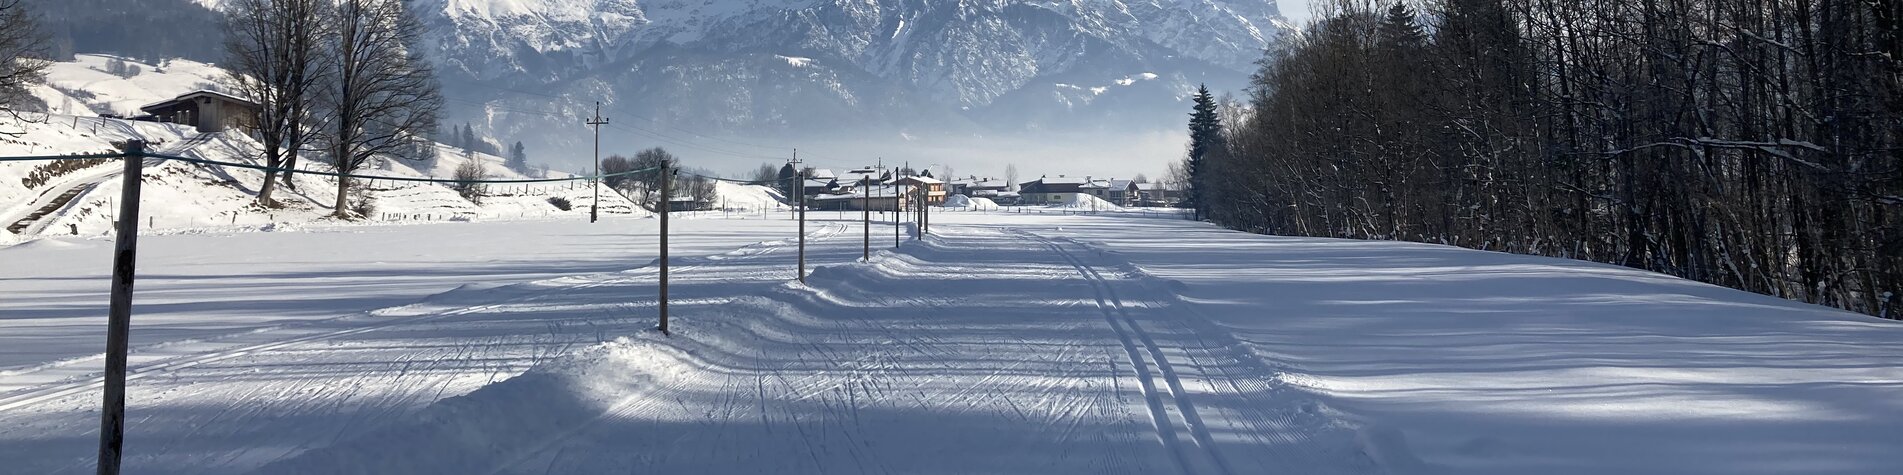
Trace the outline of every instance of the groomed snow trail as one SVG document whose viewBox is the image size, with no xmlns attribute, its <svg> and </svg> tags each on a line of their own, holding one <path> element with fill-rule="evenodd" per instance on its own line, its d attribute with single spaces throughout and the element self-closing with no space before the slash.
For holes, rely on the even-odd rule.
<svg viewBox="0 0 1903 475">
<path fill-rule="evenodd" d="M 1265 387 L 1264 367 L 1197 339 L 1192 326 L 1169 323 L 1180 316 L 1162 286 L 1116 269 L 1129 267 L 1081 246 L 991 227 L 946 227 L 929 241 L 878 253 L 871 263 L 821 266 L 804 285 L 746 278 L 747 266 L 711 266 L 674 284 L 684 298 L 676 306 L 678 331 L 670 338 L 646 333 L 609 343 L 436 405 L 371 433 L 265 466 L 257 473 L 755 473 L 1267 473 L 1366 473 L 1376 470 L 1347 430 L 1303 400 Z M 847 246 L 821 251 L 835 262 L 848 261 L 856 249 Z"/>
<path fill-rule="evenodd" d="M 238 473 L 309 449 L 326 446 L 380 426 L 385 420 L 426 407 L 432 402 L 504 380 L 575 349 L 653 327 L 654 266 L 619 273 L 584 275 L 502 287 L 470 286 L 414 304 L 306 324 L 276 326 L 219 337 L 161 345 L 148 352 L 172 355 L 135 364 L 130 373 L 127 473 Z M 88 376 L 6 394 L 0 401 L 0 460 L 7 461 L 3 473 L 87 473 L 92 467 L 100 379 Z M 791 269 L 767 258 L 788 261 L 790 241 L 764 242 L 718 256 L 675 258 L 675 275 L 688 276 L 714 265 L 750 268 L 761 279 L 791 279 Z M 815 223 L 810 234 L 816 245 L 845 232 L 845 225 Z"/>
<path fill-rule="evenodd" d="M 177 254 L 172 261 L 209 261 L 206 269 L 156 276 L 135 319 L 136 346 L 128 425 L 127 473 L 392 473 L 413 474 L 648 473 L 1424 473 L 1893 474 L 1903 463 L 1893 445 L 1903 411 L 1897 323 L 1610 266 L 1416 244 L 1257 236 L 1134 213 L 1100 216 L 945 213 L 933 236 L 859 262 L 861 230 L 850 220 L 813 223 L 808 283 L 794 283 L 791 242 L 760 240 L 792 233 L 786 221 L 685 220 L 675 243 L 693 254 L 739 250 L 674 262 L 674 336 L 653 333 L 654 267 L 619 271 L 648 260 L 624 227 L 514 223 L 368 228 L 362 236 L 344 233 L 176 237 L 173 246 L 241 248 L 267 241 L 339 249 L 390 239 L 424 242 L 427 249 L 374 249 L 347 262 L 297 261 L 269 270 L 236 267 L 229 255 Z M 96 444 L 97 363 L 74 343 L 96 344 L 83 319 L 86 275 L 24 273 L 0 278 L 0 308 L 5 370 L 0 370 L 0 473 L 86 473 Z M 91 256 L 92 242 L 58 240 L 0 250 L 12 262 L 59 263 Z M 424 299 L 444 278 L 477 283 Z M 492 241 L 531 241 L 538 253 Z"/>
</svg>

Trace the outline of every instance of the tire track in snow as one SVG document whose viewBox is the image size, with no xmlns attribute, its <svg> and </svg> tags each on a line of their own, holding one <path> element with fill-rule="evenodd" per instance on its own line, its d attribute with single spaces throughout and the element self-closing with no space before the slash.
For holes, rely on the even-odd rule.
<svg viewBox="0 0 1903 475">
<path fill-rule="evenodd" d="M 1132 317 L 1108 280 L 1100 273 L 1054 241 L 1027 233 L 1019 233 L 1027 238 L 1039 240 L 1076 270 L 1092 288 L 1096 306 L 1117 335 L 1136 372 L 1160 440 L 1171 452 L 1182 473 L 1197 473 L 1200 466 L 1207 466 L 1219 473 L 1232 473 L 1215 445 L 1213 439 L 1197 412 L 1166 354 Z M 1176 430 L 1176 422 L 1168 408 L 1173 406 L 1197 451 L 1182 446 Z M 1162 379 L 1167 395 L 1158 391 L 1155 379 Z M 1166 396 L 1171 401 L 1166 405 L 1163 400 Z"/>
</svg>

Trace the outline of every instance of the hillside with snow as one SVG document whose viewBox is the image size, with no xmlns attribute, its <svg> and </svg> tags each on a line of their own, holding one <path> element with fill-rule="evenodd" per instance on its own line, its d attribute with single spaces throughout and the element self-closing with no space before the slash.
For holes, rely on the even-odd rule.
<svg viewBox="0 0 1903 475">
<path fill-rule="evenodd" d="M 83 55 L 76 61 L 53 64 L 46 85 L 35 90 L 54 112 L 42 122 L 0 124 L 24 133 L 17 136 L 0 136 L 0 156 L 63 155 L 115 152 L 122 141 L 146 140 L 149 151 L 223 162 L 258 164 L 258 142 L 241 133 L 201 134 L 179 125 L 100 118 L 103 113 L 129 115 L 142 106 L 195 90 L 216 89 L 224 72 L 210 65 L 178 59 L 161 64 L 128 63 L 141 71 L 127 76 L 109 73 L 107 56 Z M 254 203 L 262 172 L 242 168 L 152 161 L 144 173 L 142 224 L 147 232 L 200 232 L 206 229 L 276 229 L 324 220 L 334 202 L 336 184 L 332 178 L 298 174 L 277 196 L 283 207 L 269 210 Z M 118 161 L 97 160 L 88 162 L 0 162 L 0 244 L 46 235 L 96 236 L 111 231 L 116 212 L 122 166 Z M 379 221 L 427 221 L 524 218 L 585 214 L 595 196 L 585 183 L 570 182 L 490 186 L 474 203 L 441 184 L 372 180 L 362 183 L 376 210 L 368 219 Z M 458 167 L 471 160 L 481 163 L 487 177 L 498 179 L 532 178 L 503 167 L 503 158 L 438 145 L 435 159 L 420 162 L 381 159 L 359 174 L 394 177 L 450 178 Z M 603 213 L 642 216 L 650 214 L 612 191 L 603 195 Z M 328 170 L 308 156 L 301 167 L 322 171 Z M 561 209 L 554 201 L 567 202 L 569 209 Z"/>
</svg>

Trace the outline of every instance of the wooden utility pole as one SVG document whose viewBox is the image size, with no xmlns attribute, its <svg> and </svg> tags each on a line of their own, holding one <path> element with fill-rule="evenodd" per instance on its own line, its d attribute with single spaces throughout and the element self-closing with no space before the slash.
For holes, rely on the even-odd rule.
<svg viewBox="0 0 1903 475">
<path fill-rule="evenodd" d="M 134 140 L 124 146 L 124 173 L 117 228 L 115 234 L 115 249 L 109 305 L 103 400 L 97 470 L 98 475 L 116 475 L 120 473 L 124 436 L 125 408 L 125 384 L 128 363 L 130 314 L 135 270 L 139 211 L 144 153 L 144 142 Z"/>
<path fill-rule="evenodd" d="M 864 229 L 864 254 L 862 259 L 868 263 L 870 259 L 870 209 L 871 205 L 870 186 L 870 175 L 862 177 L 862 186 L 864 199 L 862 201 L 862 225 Z"/>
<path fill-rule="evenodd" d="M 596 102 L 596 115 L 585 124 L 594 126 L 594 156 L 595 170 L 594 197 L 591 207 L 590 219 L 591 223 L 598 222 L 599 210 L 600 188 L 603 180 L 601 176 L 600 145 L 600 126 L 609 124 L 609 119 L 600 116 L 600 102 Z"/>
<path fill-rule="evenodd" d="M 894 221 L 894 243 L 896 249 L 901 246 L 902 223 L 903 221 L 901 212 L 902 208 L 902 187 L 896 173 L 894 173 L 892 183 L 893 187 L 894 201 L 893 217 Z"/>
<path fill-rule="evenodd" d="M 805 246 L 806 242 L 805 223 L 807 203 L 804 188 L 806 180 L 806 172 L 803 168 L 797 154 L 797 149 L 794 149 L 792 163 L 796 171 L 796 197 L 798 220 L 798 258 L 797 277 L 799 282 L 805 283 Z"/>
<path fill-rule="evenodd" d="M 669 254 L 668 250 L 670 202 L 671 202 L 670 183 L 673 178 L 673 170 L 664 160 L 660 169 L 660 241 L 659 253 L 660 259 L 659 282 L 659 323 L 658 330 L 665 335 L 669 335 L 668 292 Z"/>
</svg>

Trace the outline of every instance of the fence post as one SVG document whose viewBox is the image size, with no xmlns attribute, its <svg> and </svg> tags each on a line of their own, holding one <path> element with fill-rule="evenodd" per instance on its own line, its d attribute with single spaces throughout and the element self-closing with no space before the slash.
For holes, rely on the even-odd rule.
<svg viewBox="0 0 1903 475">
<path fill-rule="evenodd" d="M 805 283 L 805 246 L 806 242 L 805 221 L 807 204 L 804 190 L 805 178 L 805 172 L 802 168 L 796 175 L 797 184 L 795 188 L 797 208 L 798 232 L 798 260 L 797 277 L 799 282 Z"/>
<path fill-rule="evenodd" d="M 900 184 L 896 172 L 893 179 L 894 207 L 893 211 L 894 227 L 894 248 L 898 249 L 902 243 L 901 239 L 903 218 L 902 211 L 902 185 Z"/>
<path fill-rule="evenodd" d="M 864 251 L 863 260 L 869 263 L 870 235 L 870 214 L 871 198 L 870 175 L 862 177 L 862 186 L 864 198 L 862 202 L 862 226 L 864 229 Z"/>
<path fill-rule="evenodd" d="M 113 274 L 110 294 L 103 404 L 97 470 L 98 475 L 116 475 L 120 472 L 124 435 L 125 407 L 125 385 L 129 340 L 130 310 L 134 279 L 140 196 L 145 143 L 136 140 L 127 142 L 124 149 L 125 166 L 116 235 Z"/>
<path fill-rule="evenodd" d="M 665 335 L 669 335 L 668 288 L 669 256 L 668 251 L 669 220 L 671 195 L 669 190 L 672 179 L 672 170 L 664 163 L 660 170 L 660 246 L 659 253 L 660 259 L 659 282 L 659 323 L 658 330 Z"/>
</svg>

